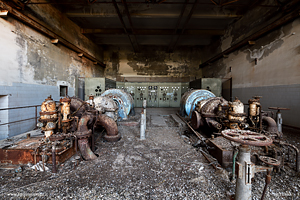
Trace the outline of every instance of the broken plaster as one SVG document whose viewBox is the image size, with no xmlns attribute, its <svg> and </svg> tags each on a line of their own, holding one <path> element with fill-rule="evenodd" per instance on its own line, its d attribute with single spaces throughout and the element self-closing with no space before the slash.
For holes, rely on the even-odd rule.
<svg viewBox="0 0 300 200">
<path fill-rule="evenodd" d="M 283 39 L 288 36 L 294 35 L 296 33 L 294 32 L 286 36 L 284 36 L 284 33 L 281 27 L 281 33 L 279 37 L 280 38 L 278 38 L 272 42 L 266 45 L 262 46 L 258 49 L 255 49 L 251 51 L 250 49 L 246 49 L 245 51 L 249 51 L 250 53 L 250 58 L 253 59 L 258 59 L 262 58 L 266 50 L 270 50 L 271 48 L 277 44 Z"/>
</svg>

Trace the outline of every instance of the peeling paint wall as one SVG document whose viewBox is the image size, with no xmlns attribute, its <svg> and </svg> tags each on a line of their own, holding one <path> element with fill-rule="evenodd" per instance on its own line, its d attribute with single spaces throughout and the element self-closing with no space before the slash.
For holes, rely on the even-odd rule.
<svg viewBox="0 0 300 200">
<path fill-rule="evenodd" d="M 119 48 L 111 48 L 106 50 L 104 54 L 104 61 L 107 66 L 105 72 L 105 76 L 110 78 L 115 79 L 119 76 L 126 77 L 130 76 L 139 77 L 159 77 L 163 76 L 168 77 L 191 77 L 192 80 L 195 77 L 201 77 L 201 70 L 199 70 L 200 58 L 199 60 L 200 49 L 195 48 L 181 49 L 172 53 L 166 53 L 166 51 L 162 49 L 158 49 L 157 47 L 150 48 L 140 53 L 135 53 L 128 49 L 124 48 Z"/>
<path fill-rule="evenodd" d="M 256 95 L 263 96 L 261 100 L 262 104 L 264 110 L 268 110 L 268 107 L 285 107 L 292 110 L 282 112 L 285 125 L 299 127 L 300 109 L 299 105 L 300 99 L 300 69 L 299 65 L 300 61 L 300 18 L 282 27 L 255 41 L 255 45 L 248 45 L 228 55 L 228 57 L 221 59 L 206 67 L 202 71 L 204 77 L 232 78 L 232 87 L 233 97 L 237 95 L 245 104 L 251 97 Z M 228 44 L 228 40 L 224 39 L 220 45 L 220 49 L 224 43 Z M 227 38 L 231 38 L 234 36 L 229 34 Z"/>
<path fill-rule="evenodd" d="M 43 35 L 14 19 L 9 16 L 5 18 L 0 18 L 0 74 L 0 97 L 8 99 L 8 107 L 18 107 L 23 106 L 40 105 L 50 94 L 57 102 L 60 98 L 60 85 L 68 86 L 68 96 L 74 96 L 77 90 L 76 81 L 79 77 L 104 77 L 104 69 L 98 65 L 94 65 L 92 61 L 84 57 L 79 57 L 77 53 L 59 44 L 52 44 L 51 39 Z M 0 139 L 16 135 L 32 129 L 36 124 L 35 120 L 29 120 L 18 123 L 13 123 L 7 126 L 0 127 Z M 5 118 L 6 120 L 0 122 L 0 123 L 12 122 L 29 118 L 35 116 L 35 109 L 31 108 L 27 110 L 21 109 L 13 110 L 6 112 L 0 112 L 0 119 Z M 89 52 L 95 52 L 94 46 L 89 44 L 85 45 L 85 39 L 80 42 L 81 35 L 79 31 L 75 35 L 72 31 L 73 40 L 81 44 Z M 71 21 L 64 21 L 66 27 L 73 26 Z M 102 52 L 98 48 L 99 54 L 98 58 L 102 58 Z M 62 23 L 58 26 L 64 26 Z M 65 36 L 70 39 L 71 36 Z"/>
</svg>

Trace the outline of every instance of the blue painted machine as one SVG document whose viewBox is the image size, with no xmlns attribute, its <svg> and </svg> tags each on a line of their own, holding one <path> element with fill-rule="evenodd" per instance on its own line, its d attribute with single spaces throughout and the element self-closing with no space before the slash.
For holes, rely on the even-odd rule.
<svg viewBox="0 0 300 200">
<path fill-rule="evenodd" d="M 118 109 L 118 117 L 124 120 L 128 119 L 128 114 L 129 116 L 130 112 L 135 112 L 133 111 L 134 107 L 134 101 L 131 95 L 123 90 L 121 89 L 109 89 L 102 93 L 101 96 L 104 96 L 112 99 L 117 103 Z"/>
<path fill-rule="evenodd" d="M 180 103 L 180 115 L 183 116 L 189 116 L 190 119 L 191 117 L 191 115 L 195 108 L 195 106 L 199 101 L 207 99 L 215 96 L 213 93 L 207 90 L 203 89 L 198 89 L 196 90 L 191 90 L 186 92 L 182 97 Z"/>
</svg>

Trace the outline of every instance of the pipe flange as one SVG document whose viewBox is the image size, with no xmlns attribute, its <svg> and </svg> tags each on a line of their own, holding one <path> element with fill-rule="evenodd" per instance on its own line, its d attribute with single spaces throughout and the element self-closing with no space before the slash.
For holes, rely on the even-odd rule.
<svg viewBox="0 0 300 200">
<path fill-rule="evenodd" d="M 88 130 L 90 131 L 83 132 L 79 132 L 75 134 L 78 139 L 89 138 L 92 134 L 92 130 Z"/>
<path fill-rule="evenodd" d="M 115 142 L 119 141 L 121 137 L 119 133 L 116 135 L 111 136 L 109 135 L 104 135 L 104 139 L 109 142 Z"/>
<path fill-rule="evenodd" d="M 49 139 L 51 142 L 60 141 L 64 139 L 65 139 L 65 135 L 57 134 L 52 134 L 49 138 Z"/>
</svg>

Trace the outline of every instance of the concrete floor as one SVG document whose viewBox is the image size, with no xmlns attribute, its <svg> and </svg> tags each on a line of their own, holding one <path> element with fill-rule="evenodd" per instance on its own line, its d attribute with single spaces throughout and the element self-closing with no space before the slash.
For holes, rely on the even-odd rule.
<svg viewBox="0 0 300 200">
<path fill-rule="evenodd" d="M 200 152 L 206 149 L 195 149 L 184 135 L 181 125 L 172 117 L 180 108 L 147 108 L 147 123 L 146 140 L 140 141 L 139 136 L 139 126 L 131 126 L 119 125 L 119 131 L 122 136 L 121 140 L 115 143 L 104 142 L 100 136 L 96 142 L 96 152 L 100 156 L 94 161 L 81 161 L 78 166 L 74 166 L 72 162 L 73 158 L 59 166 L 57 174 L 53 174 L 49 171 L 45 172 L 37 172 L 26 166 L 22 166 L 22 171 L 0 169 L 0 199 L 100 199 L 213 199 L 217 200 L 224 199 L 230 199 L 235 192 L 235 184 L 230 181 L 230 172 L 221 169 L 215 170 Z M 289 171 L 273 174 L 272 180 L 265 199 L 296 199 L 300 198 L 298 191 L 300 191 L 300 180 L 297 174 Z M 265 173 L 258 173 L 254 178 L 252 190 L 254 199 L 260 199 L 265 180 Z M 141 109 L 137 108 L 135 116 L 129 120 L 138 120 Z"/>
</svg>

